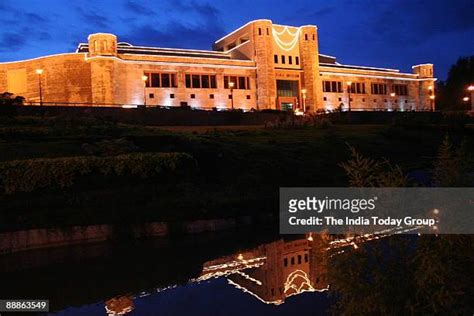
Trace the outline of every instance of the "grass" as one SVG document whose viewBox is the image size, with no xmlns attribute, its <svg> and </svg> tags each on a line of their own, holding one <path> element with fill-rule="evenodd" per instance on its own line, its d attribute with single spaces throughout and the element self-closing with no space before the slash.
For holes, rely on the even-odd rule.
<svg viewBox="0 0 474 316">
<path fill-rule="evenodd" d="M 325 129 L 310 128 L 290 129 L 276 129 L 232 127 L 220 128 L 198 127 L 186 128 L 182 127 L 164 128 L 110 123 L 94 119 L 21 117 L 15 119 L 0 120 L 0 161 L 22 160 L 26 159 L 95 156 L 106 157 L 137 152 L 146 153 L 176 152 L 189 154 L 197 161 L 198 171 L 195 177 L 177 177 L 164 179 L 151 179 L 133 180 L 93 175 L 80 179 L 70 187 L 60 189 L 53 187 L 40 189 L 32 192 L 7 195 L 0 193 L 0 231 L 29 227 L 57 226 L 111 222 L 129 223 L 156 220 L 176 220 L 278 213 L 278 188 L 284 186 L 347 186 L 347 180 L 339 163 L 349 158 L 348 143 L 364 155 L 374 158 L 386 158 L 401 166 L 404 171 L 432 168 L 433 159 L 446 132 L 435 129 L 403 128 L 384 125 L 335 125 Z M 456 133 L 457 138 L 464 137 L 473 142 L 471 133 Z"/>
</svg>

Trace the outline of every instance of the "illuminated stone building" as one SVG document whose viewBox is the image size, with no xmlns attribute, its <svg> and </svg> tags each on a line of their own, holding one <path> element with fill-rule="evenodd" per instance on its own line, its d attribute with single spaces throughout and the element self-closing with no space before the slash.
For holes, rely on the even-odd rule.
<svg viewBox="0 0 474 316">
<path fill-rule="evenodd" d="M 413 66 L 413 73 L 404 73 L 391 69 L 345 65 L 338 63 L 335 57 L 320 54 L 317 27 L 313 25 L 296 27 L 273 24 L 269 19 L 250 22 L 216 41 L 211 50 L 176 49 L 136 46 L 119 41 L 115 35 L 102 33 L 93 34 L 88 37 L 88 43 L 80 43 L 76 52 L 42 57 L 21 61 L 0 63 L 0 92 L 6 91 L 24 96 L 27 102 L 38 104 L 40 100 L 40 88 L 44 104 L 63 104 L 105 106 L 134 106 L 138 105 L 171 107 L 186 106 L 205 109 L 228 109 L 233 107 L 245 110 L 258 109 L 305 110 L 309 112 L 340 109 L 365 110 L 431 110 L 434 105 L 434 80 L 432 63 Z"/>
<path fill-rule="evenodd" d="M 284 303 L 285 299 L 291 296 L 306 292 L 324 291 L 328 289 L 328 284 L 325 278 L 326 270 L 327 250 L 320 235 L 316 235 L 312 237 L 288 241 L 280 240 L 261 245 L 254 249 L 206 262 L 200 277 L 194 281 L 201 281 L 216 277 L 226 277 L 229 284 L 253 296 L 264 303 L 278 305 Z"/>
</svg>

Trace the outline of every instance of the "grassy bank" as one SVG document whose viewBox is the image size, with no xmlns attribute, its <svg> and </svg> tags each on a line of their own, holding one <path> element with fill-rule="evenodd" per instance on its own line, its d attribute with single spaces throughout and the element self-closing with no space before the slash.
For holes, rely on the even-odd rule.
<svg viewBox="0 0 474 316">
<path fill-rule="evenodd" d="M 388 158 L 406 171 L 431 168 L 434 157 L 446 131 L 433 128 L 410 128 L 391 125 L 330 125 L 318 128 L 298 128 L 206 129 L 200 128 L 199 132 L 189 129 L 161 129 L 157 127 L 118 124 L 91 118 L 53 117 L 19 117 L 15 118 L 0 118 L 0 171 L 3 167 L 0 191 L 0 231 L 28 228 L 108 223 L 138 223 L 147 221 L 195 219 L 278 213 L 278 188 L 284 186 L 347 186 L 347 180 L 339 163 L 349 158 L 348 143 L 367 156 L 375 158 Z M 175 155 L 193 163 L 173 163 L 173 167 L 150 171 L 161 163 L 153 160 Z M 473 149 L 472 130 L 456 130 L 453 135 L 455 139 L 467 139 Z M 40 181 L 41 185 L 31 185 L 34 174 L 49 177 Z M 60 185 L 61 172 L 66 174 L 67 185 Z M 8 185 L 13 181 L 17 189 L 8 191 Z M 39 167 L 49 172 L 37 172 Z M 72 179 L 69 172 L 74 164 Z M 145 161 L 143 157 L 155 157 Z M 55 168 L 62 170 L 59 174 Z"/>
</svg>

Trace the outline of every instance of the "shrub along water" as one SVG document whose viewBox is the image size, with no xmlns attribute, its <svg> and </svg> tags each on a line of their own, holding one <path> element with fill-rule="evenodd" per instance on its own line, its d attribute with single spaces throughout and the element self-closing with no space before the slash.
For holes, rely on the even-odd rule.
<svg viewBox="0 0 474 316">
<path fill-rule="evenodd" d="M 37 189 L 53 187 L 65 188 L 73 185 L 79 177 L 94 174 L 99 174 L 105 176 L 132 177 L 144 179 L 155 177 L 166 174 L 175 173 L 183 174 L 193 170 L 197 167 L 197 163 L 191 155 L 184 153 L 134 153 L 108 157 L 70 157 L 17 160 L 0 163 L 0 175 L 1 191 L 7 194 L 11 194 L 19 192 L 30 192 Z"/>
</svg>

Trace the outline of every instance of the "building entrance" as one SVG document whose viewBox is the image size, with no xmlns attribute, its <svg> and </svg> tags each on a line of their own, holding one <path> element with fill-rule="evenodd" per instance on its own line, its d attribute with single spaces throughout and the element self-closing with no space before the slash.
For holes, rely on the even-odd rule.
<svg viewBox="0 0 474 316">
<path fill-rule="evenodd" d="M 300 107 L 298 102 L 299 90 L 299 82 L 296 80 L 277 80 L 277 97 L 278 109 L 285 111 L 293 111 Z"/>
</svg>

